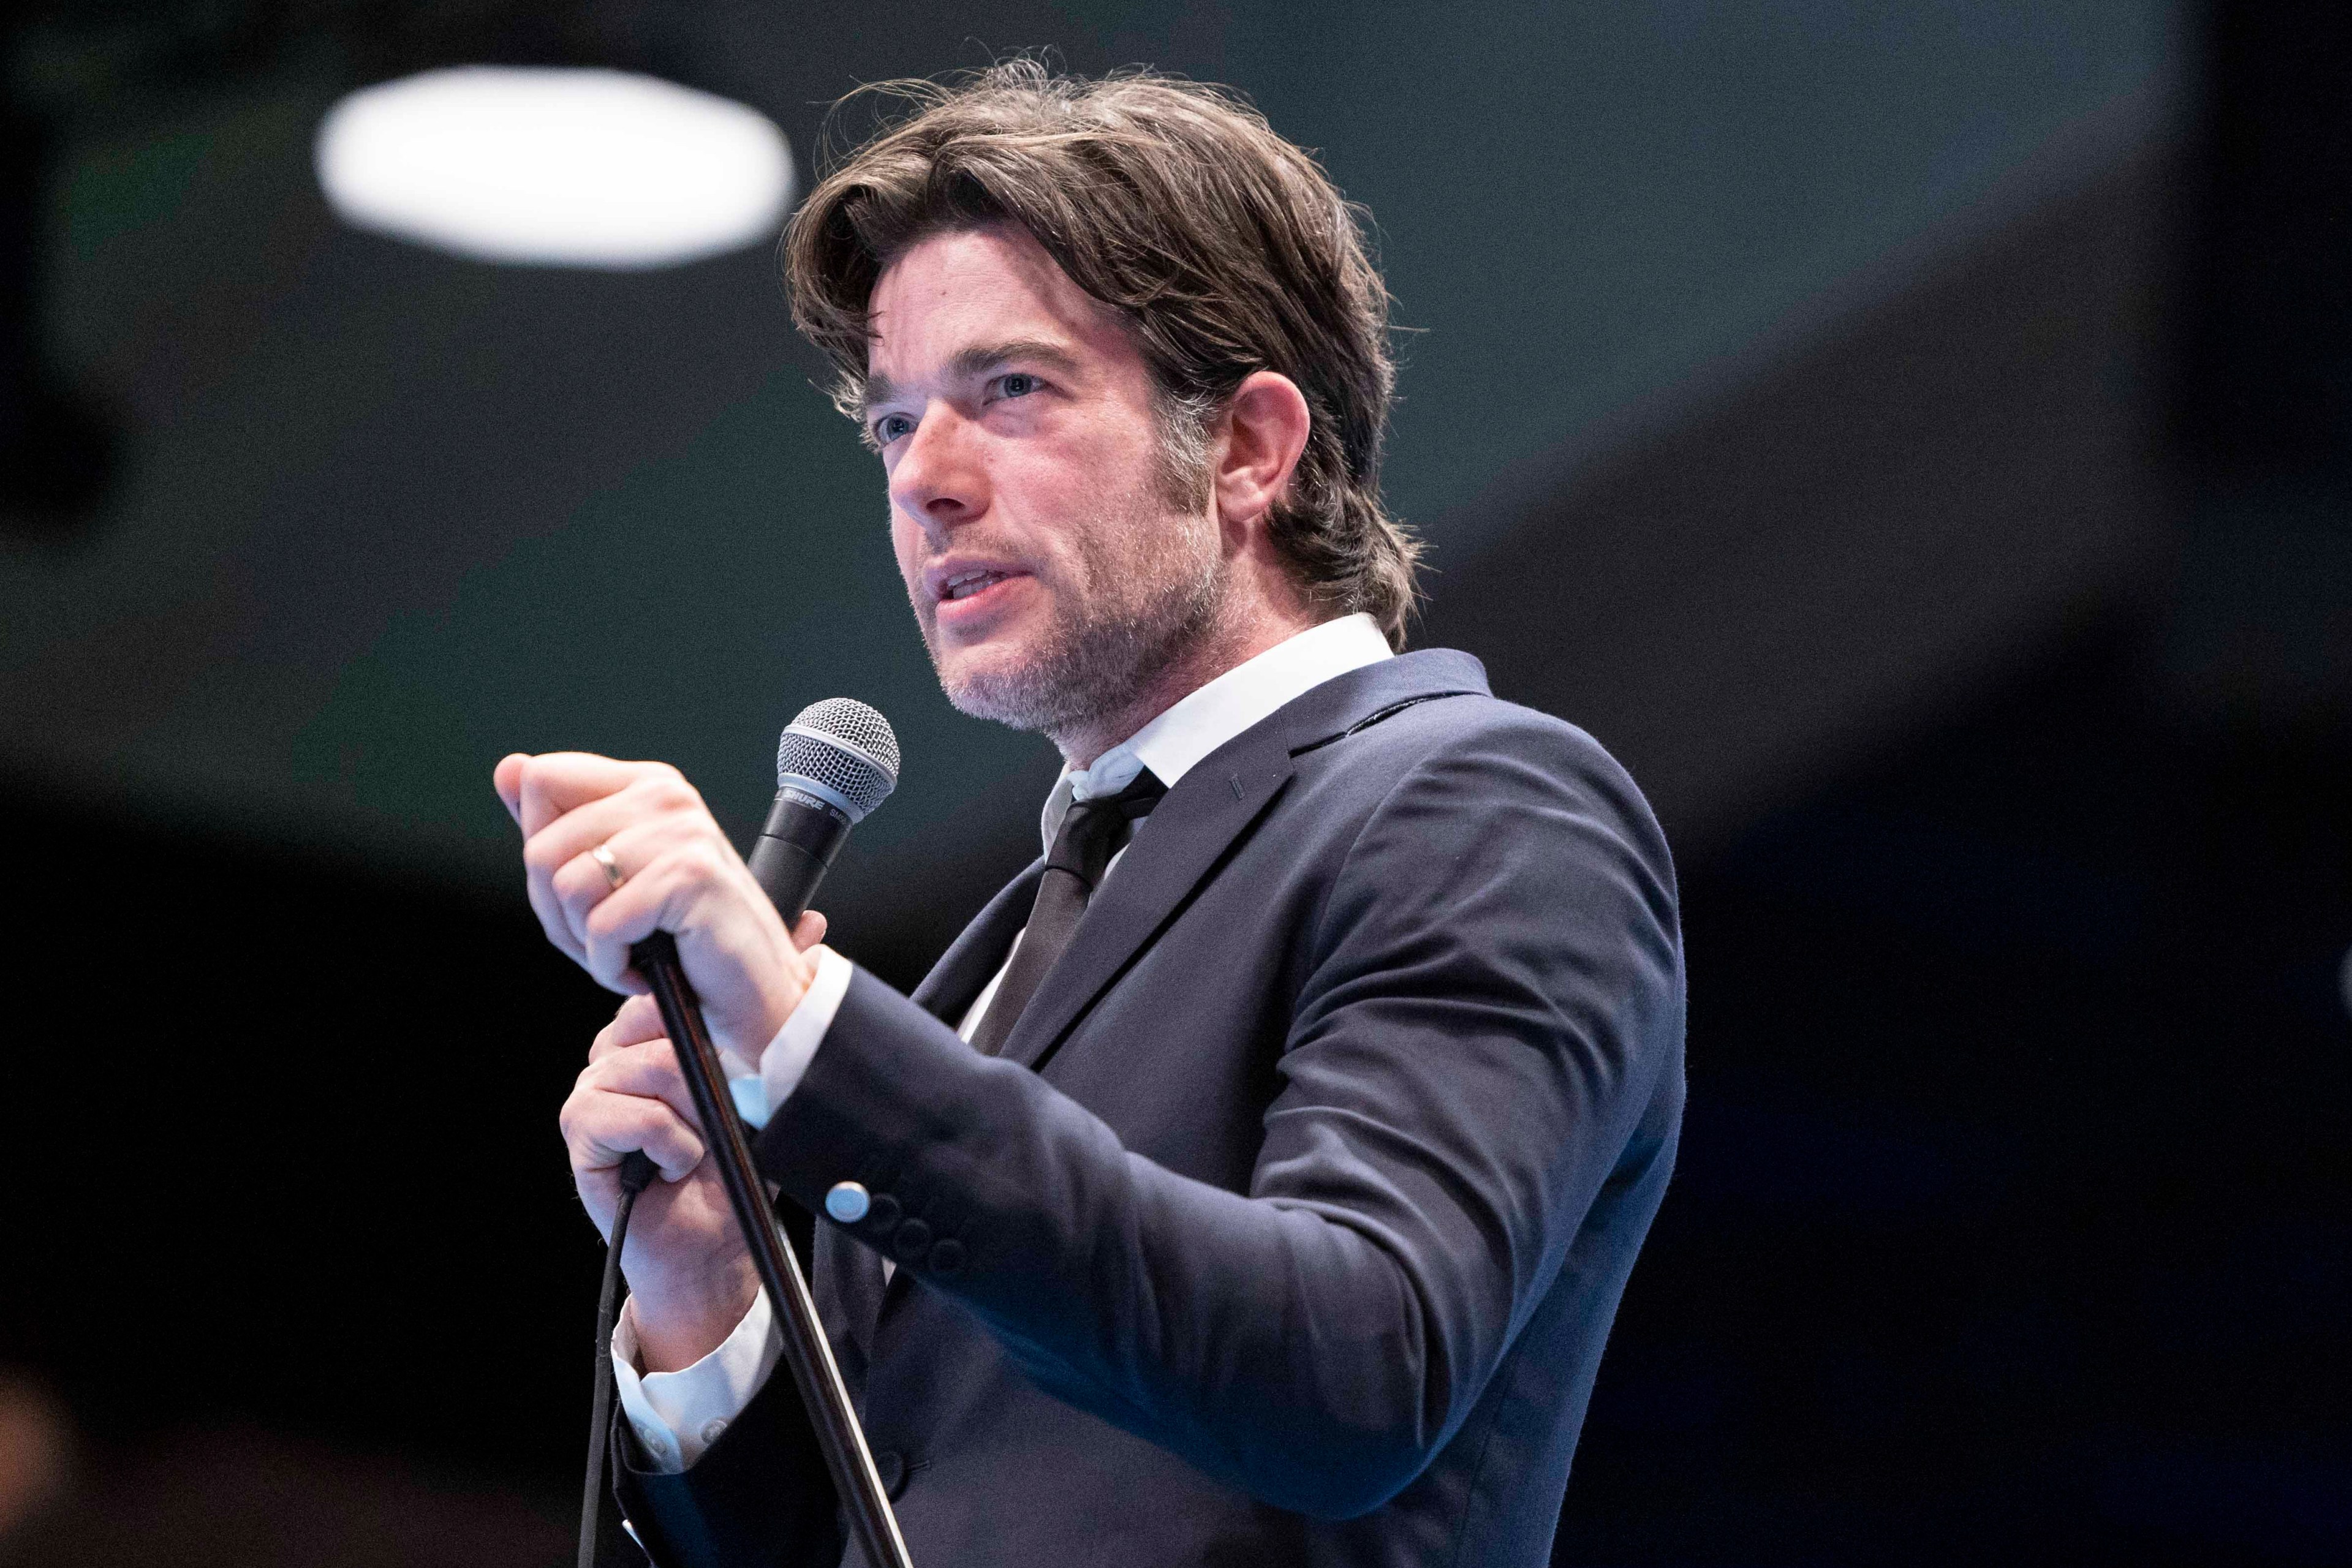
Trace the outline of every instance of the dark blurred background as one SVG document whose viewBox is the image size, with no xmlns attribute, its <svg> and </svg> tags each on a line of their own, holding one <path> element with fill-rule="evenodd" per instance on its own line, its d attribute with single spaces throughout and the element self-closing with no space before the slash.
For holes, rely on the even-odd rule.
<svg viewBox="0 0 2352 1568">
<path fill-rule="evenodd" d="M 828 885 L 838 946 L 903 985 L 1028 854 L 1050 749 L 953 716 L 936 693 L 887 560 L 879 483 L 788 330 L 769 248 L 625 276 L 468 263 L 339 225 L 310 163 L 320 115 L 354 86 L 462 59 L 624 65 L 753 104 L 785 130 L 806 178 L 826 103 L 856 83 L 1049 45 L 1077 71 L 1141 62 L 1242 88 L 1376 214 L 1406 359 L 1389 486 L 1439 568 L 1422 640 L 1479 653 L 1503 693 L 1591 728 L 1650 790 L 1680 854 L 1691 974 L 1690 1106 L 1682 1167 L 1625 1301 L 1569 1490 L 1557 1561 L 1580 1564 L 2352 1563 L 2352 8 L 2232 0 L 1645 0 L 1581 6 L 1000 1 L 845 8 L 682 0 L 31 0 L 0 23 L 0 830 L 8 930 L 0 1104 L 0 1558 L 26 1563 L 553 1564 L 568 1560 L 599 1247 L 571 1196 L 552 1115 L 609 1001 L 541 943 L 487 772 L 503 751 L 573 746 L 675 760 L 748 832 L 779 723 L 818 696 L 865 696 L 898 723 L 908 778 Z"/>
</svg>

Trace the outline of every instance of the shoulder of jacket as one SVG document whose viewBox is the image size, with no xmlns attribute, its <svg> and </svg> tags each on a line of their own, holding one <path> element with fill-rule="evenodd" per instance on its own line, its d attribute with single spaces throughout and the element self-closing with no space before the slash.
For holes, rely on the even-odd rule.
<svg viewBox="0 0 2352 1568">
<path fill-rule="evenodd" d="M 1482 693 L 1454 692 L 1415 696 L 1378 711 L 1298 754 L 1301 763 L 1319 753 L 1329 753 L 1321 760 L 1353 770 L 1404 772 L 1424 761 L 1449 754 L 1493 751 L 1554 759 L 1571 766 L 1622 772 L 1603 747 L 1586 731 L 1556 716 Z"/>
<path fill-rule="evenodd" d="M 1333 831 L 1347 831 L 1346 822 L 1360 823 L 1404 791 L 1423 799 L 1460 789 L 1468 804 L 1496 789 L 1549 796 L 1614 823 L 1619 832 L 1664 863 L 1668 852 L 1654 810 L 1630 772 L 1590 733 L 1557 716 L 1477 692 L 1433 695 L 1396 706 L 1294 758 L 1303 789 L 1299 804 L 1327 818 Z"/>
</svg>

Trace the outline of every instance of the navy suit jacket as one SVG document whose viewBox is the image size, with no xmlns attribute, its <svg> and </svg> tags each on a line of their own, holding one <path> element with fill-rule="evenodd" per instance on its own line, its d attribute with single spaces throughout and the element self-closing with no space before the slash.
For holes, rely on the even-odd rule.
<svg viewBox="0 0 2352 1568">
<path fill-rule="evenodd" d="M 909 999 L 859 970 L 808 1073 L 756 1142 L 764 1173 L 811 1210 L 843 1179 L 876 1195 L 863 1221 L 816 1221 L 814 1288 L 919 1567 L 1545 1564 L 1579 1428 L 1616 1303 L 1669 1176 L 1683 1104 L 1684 977 L 1674 875 L 1663 835 L 1633 782 L 1591 738 L 1563 722 L 1493 698 L 1475 659 L 1444 649 L 1403 655 L 1322 684 L 1202 760 L 1160 801 L 995 1059 L 974 1053 L 952 1031 L 1024 922 L 1041 868 L 1034 864 L 986 907 Z M 622 1423 L 618 1490 L 637 1531 L 662 1567 L 856 1562 L 789 1377 L 780 1373 L 690 1471 L 651 1475 Z"/>
</svg>

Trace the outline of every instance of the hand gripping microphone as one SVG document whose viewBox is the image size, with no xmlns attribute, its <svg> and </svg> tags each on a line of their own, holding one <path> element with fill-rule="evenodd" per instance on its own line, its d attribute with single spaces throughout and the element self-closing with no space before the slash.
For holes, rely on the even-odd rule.
<svg viewBox="0 0 2352 1568">
<path fill-rule="evenodd" d="M 898 780 L 900 755 L 895 734 L 884 716 L 862 702 L 837 696 L 803 708 L 782 733 L 777 757 L 778 794 L 748 860 L 749 869 L 790 926 L 803 913 L 849 831 L 890 794 Z"/>
<path fill-rule="evenodd" d="M 725 1074 L 669 933 L 658 931 L 632 947 L 632 960 L 655 997 L 723 1186 L 781 1331 L 782 1357 L 800 1393 L 862 1559 L 878 1568 L 911 1568 L 904 1541 L 796 1259 L 777 1229 L 743 1127 L 725 1094 Z M 778 753 L 779 792 L 747 864 L 789 925 L 802 915 L 850 829 L 887 798 L 896 785 L 900 755 L 893 730 L 878 711 L 853 699 L 835 698 L 804 708 L 782 732 Z M 579 1563 L 584 1568 L 594 1563 L 610 1370 L 600 1351 L 598 1401 L 584 1497 Z M 608 1344 L 623 1234 L 635 1193 L 652 1177 L 651 1163 L 633 1154 L 608 1258 L 599 1345 Z"/>
</svg>

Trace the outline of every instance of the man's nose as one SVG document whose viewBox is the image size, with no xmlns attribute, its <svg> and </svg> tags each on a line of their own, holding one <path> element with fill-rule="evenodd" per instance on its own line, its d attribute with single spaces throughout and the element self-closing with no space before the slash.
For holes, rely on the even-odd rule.
<svg viewBox="0 0 2352 1568">
<path fill-rule="evenodd" d="M 951 405 L 936 402 L 926 409 L 892 469 L 889 487 L 894 506 L 935 536 L 978 517 L 987 507 L 985 476 L 973 444 L 971 426 Z"/>
</svg>

